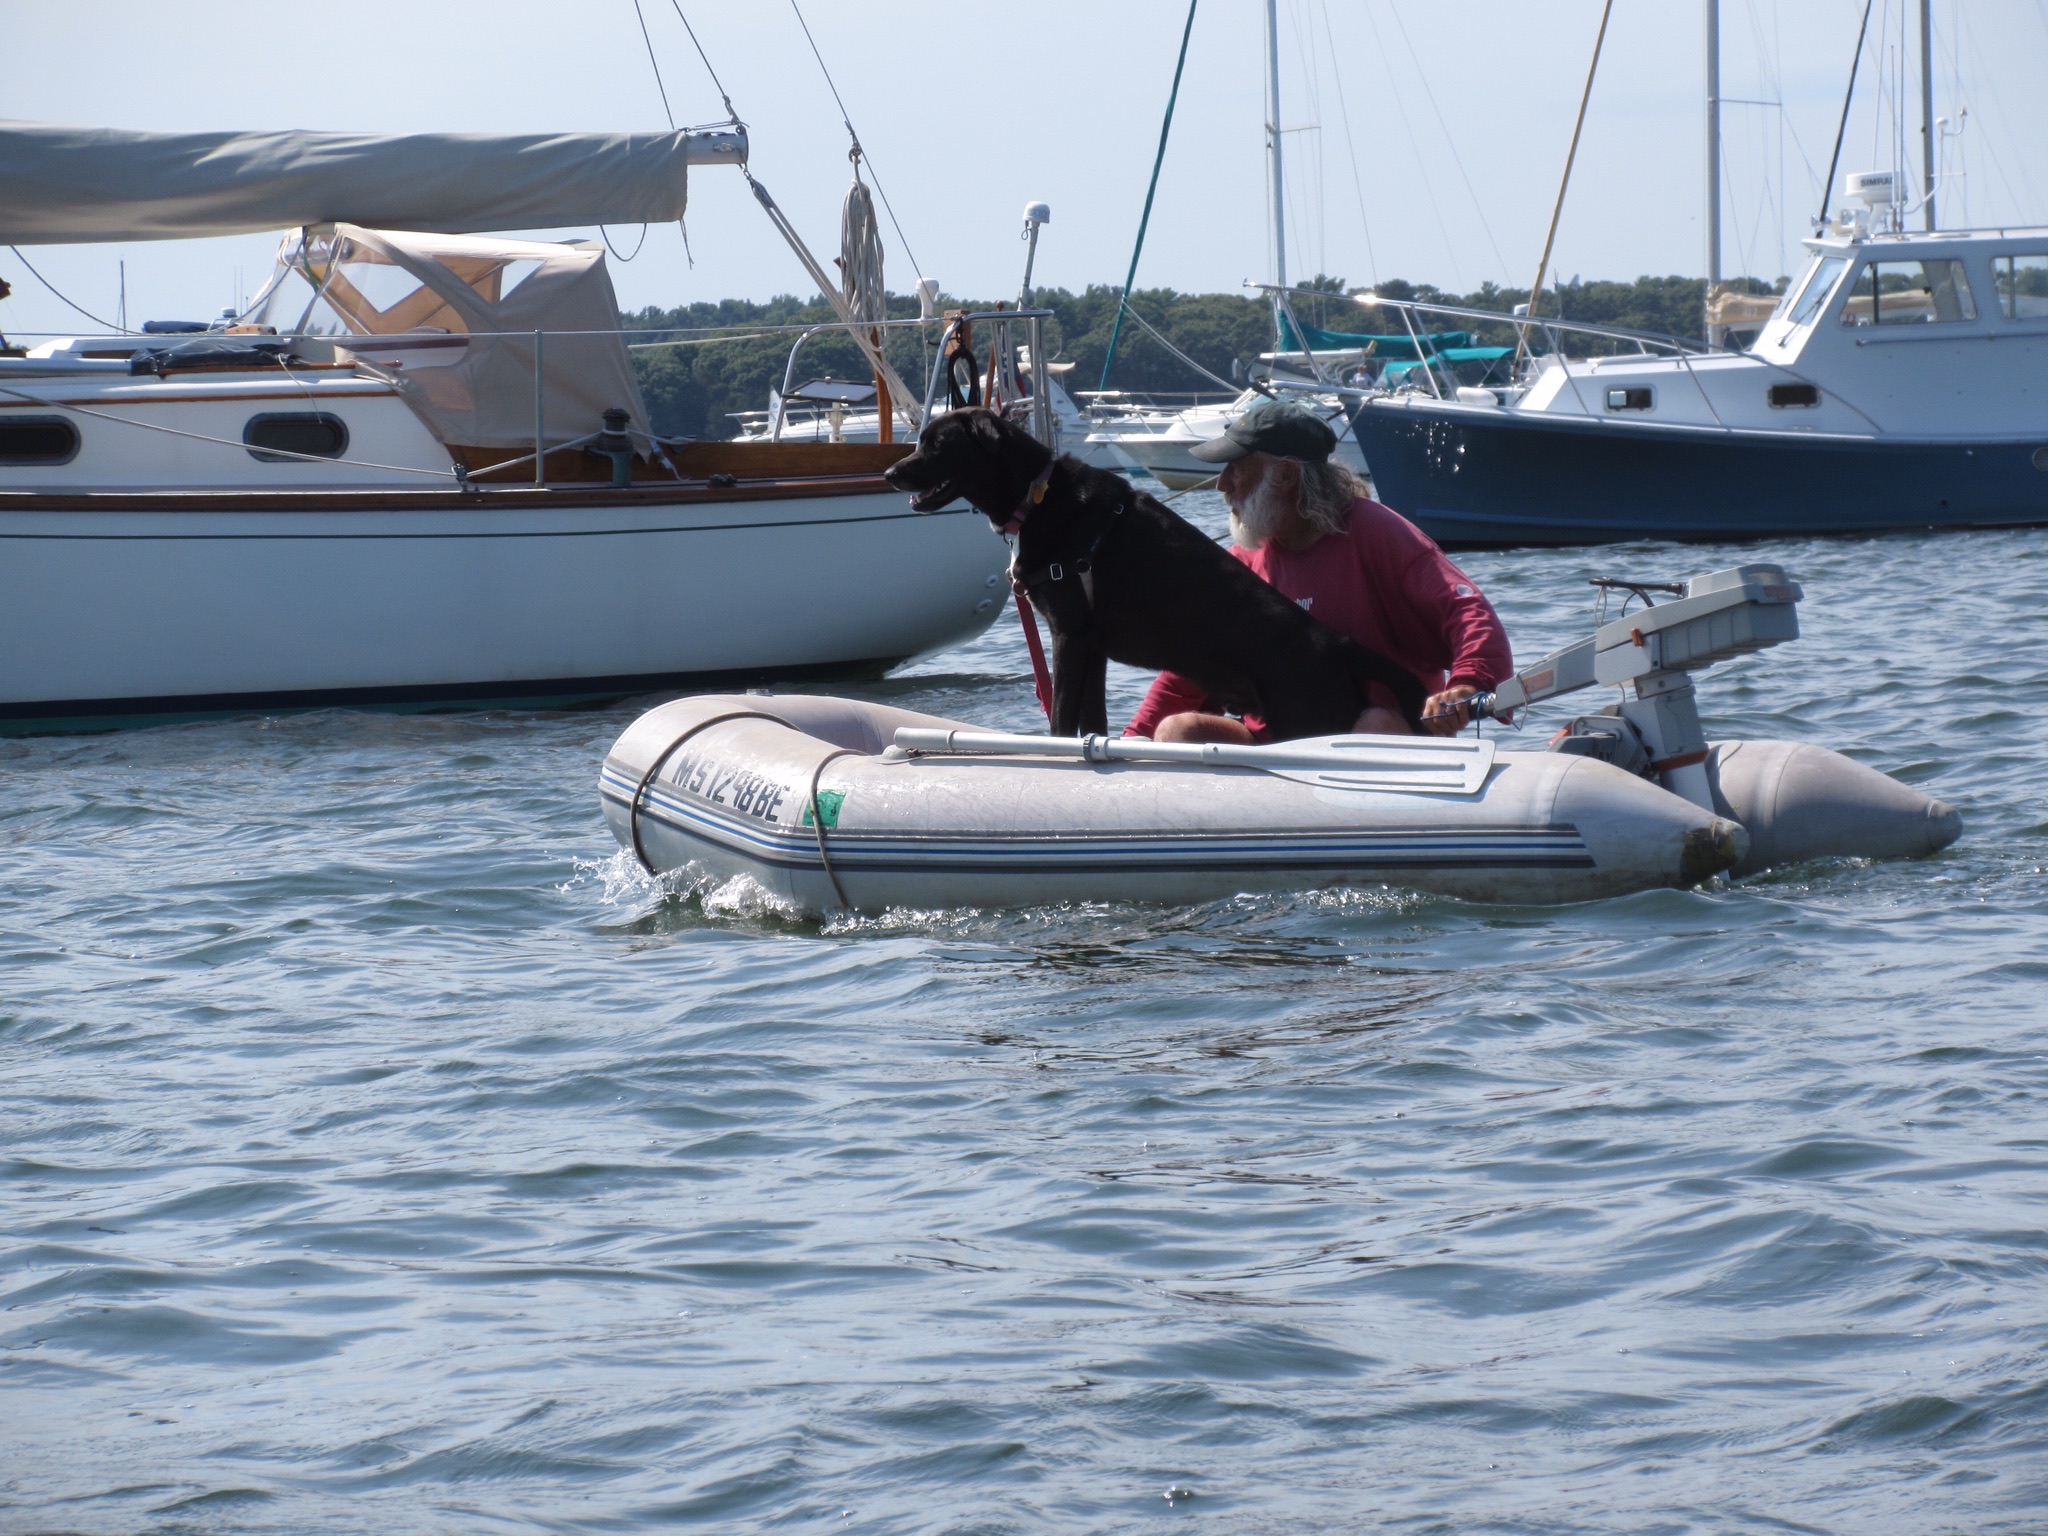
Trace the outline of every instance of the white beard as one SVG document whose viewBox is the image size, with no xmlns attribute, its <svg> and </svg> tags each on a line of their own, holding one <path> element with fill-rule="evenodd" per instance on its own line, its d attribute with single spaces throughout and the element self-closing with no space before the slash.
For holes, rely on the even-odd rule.
<svg viewBox="0 0 2048 1536">
<path fill-rule="evenodd" d="M 1290 510 L 1284 497 L 1278 493 L 1269 472 L 1230 507 L 1230 529 L 1233 540 L 1239 547 L 1253 551 L 1260 549 L 1278 532 Z"/>
</svg>

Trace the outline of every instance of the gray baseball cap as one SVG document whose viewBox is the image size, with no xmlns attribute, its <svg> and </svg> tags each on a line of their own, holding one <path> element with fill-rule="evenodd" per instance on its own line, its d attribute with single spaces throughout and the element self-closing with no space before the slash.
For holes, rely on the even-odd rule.
<svg viewBox="0 0 2048 1536">
<path fill-rule="evenodd" d="M 1228 463 L 1255 451 L 1312 462 L 1324 462 L 1335 449 L 1337 438 L 1329 424 L 1294 400 L 1269 398 L 1260 400 L 1240 414 L 1223 435 L 1200 444 L 1188 450 L 1195 459 L 1212 463 Z"/>
</svg>

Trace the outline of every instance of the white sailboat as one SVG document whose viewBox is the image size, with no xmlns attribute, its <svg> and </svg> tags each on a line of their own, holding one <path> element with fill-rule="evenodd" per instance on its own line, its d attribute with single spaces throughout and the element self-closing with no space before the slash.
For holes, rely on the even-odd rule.
<svg viewBox="0 0 2048 1536">
<path fill-rule="evenodd" d="M 662 444 L 651 437 L 620 333 L 602 248 L 476 237 L 474 230 L 679 218 L 688 165 L 745 165 L 746 131 L 564 136 L 155 135 L 19 124 L 0 127 L 0 244 L 65 243 L 290 229 L 264 306 L 215 333 L 61 338 L 0 362 L 0 729 L 78 728 L 147 716 L 378 701 L 416 704 L 593 698 L 729 679 L 877 670 L 978 633 L 1000 610 L 1005 548 L 971 510 L 917 517 L 880 476 L 906 446 L 812 443 Z"/>
</svg>

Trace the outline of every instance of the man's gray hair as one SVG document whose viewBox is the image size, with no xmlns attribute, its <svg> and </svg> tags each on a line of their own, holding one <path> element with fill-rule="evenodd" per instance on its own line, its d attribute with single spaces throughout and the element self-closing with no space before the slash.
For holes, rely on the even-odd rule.
<svg viewBox="0 0 2048 1536">
<path fill-rule="evenodd" d="M 1369 496 L 1369 490 L 1362 478 L 1346 466 L 1333 460 L 1318 463 L 1297 460 L 1300 487 L 1297 510 L 1301 517 L 1322 534 L 1342 533 L 1347 526 L 1353 501 Z"/>
</svg>

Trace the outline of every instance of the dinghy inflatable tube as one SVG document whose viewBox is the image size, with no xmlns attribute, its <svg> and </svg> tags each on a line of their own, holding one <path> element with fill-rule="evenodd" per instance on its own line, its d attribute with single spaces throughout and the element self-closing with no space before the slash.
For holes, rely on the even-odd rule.
<svg viewBox="0 0 2048 1536">
<path fill-rule="evenodd" d="M 600 773 L 603 810 L 619 841 L 655 873 L 688 868 L 713 882 L 746 876 L 801 911 L 1014 907 L 1070 901 L 1193 903 L 1248 892 L 1387 885 L 1483 902 L 1560 903 L 1694 883 L 1744 864 L 1752 841 L 1743 826 L 1600 760 L 1557 753 L 1498 751 L 1495 740 L 1357 737 L 1221 750 L 1208 762 L 1087 761 L 1073 743 L 982 737 L 969 726 L 876 704 L 812 695 L 687 697 L 649 710 L 618 739 Z M 899 729 L 926 743 L 969 742 L 907 751 L 895 745 Z M 1157 748 L 1089 739 L 1098 753 Z"/>
</svg>

